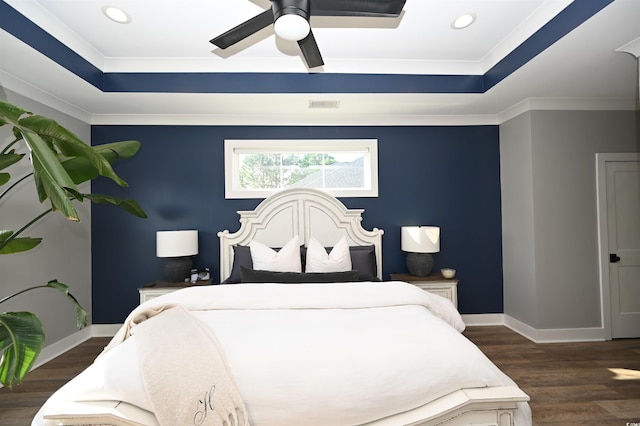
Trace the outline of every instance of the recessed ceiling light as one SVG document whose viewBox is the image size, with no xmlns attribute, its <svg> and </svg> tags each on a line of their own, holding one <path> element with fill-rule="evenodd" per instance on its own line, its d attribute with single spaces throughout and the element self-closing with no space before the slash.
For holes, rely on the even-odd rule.
<svg viewBox="0 0 640 426">
<path fill-rule="evenodd" d="M 131 19 L 127 13 L 123 10 L 115 6 L 103 6 L 102 11 L 108 18 L 118 23 L 130 23 Z"/>
<path fill-rule="evenodd" d="M 468 13 L 461 15 L 454 20 L 451 26 L 455 29 L 461 29 L 465 28 L 469 26 L 475 21 L 476 17 L 476 15 L 472 13 Z"/>
</svg>

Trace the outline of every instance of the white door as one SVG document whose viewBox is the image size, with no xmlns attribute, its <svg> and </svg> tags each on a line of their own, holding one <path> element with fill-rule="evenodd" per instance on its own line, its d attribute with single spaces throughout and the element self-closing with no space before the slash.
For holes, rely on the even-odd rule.
<svg viewBox="0 0 640 426">
<path fill-rule="evenodd" d="M 631 161 L 609 161 L 605 162 L 606 184 L 606 209 L 607 245 L 603 244 L 601 248 L 608 248 L 608 253 L 603 253 L 608 263 L 608 270 L 602 273 L 608 273 L 609 284 L 610 321 L 612 338 L 619 338 L 640 337 L 640 162 L 636 155 L 630 155 Z"/>
</svg>

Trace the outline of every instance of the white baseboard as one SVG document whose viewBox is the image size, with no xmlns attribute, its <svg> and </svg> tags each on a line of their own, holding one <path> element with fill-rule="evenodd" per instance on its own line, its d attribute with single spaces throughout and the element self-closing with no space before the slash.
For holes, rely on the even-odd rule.
<svg viewBox="0 0 640 426">
<path fill-rule="evenodd" d="M 606 340 L 603 328 L 583 328 L 561 329 L 536 329 L 506 314 L 471 314 L 469 315 L 462 315 L 463 320 L 467 326 L 471 327 L 476 326 L 481 326 L 502 325 L 507 327 L 535 343 L 585 342 L 592 341 L 602 341 Z"/>
<path fill-rule="evenodd" d="M 522 335 L 535 343 L 550 343 L 573 342 L 606 341 L 604 327 L 584 328 L 548 329 L 536 329 L 512 317 L 505 315 L 505 326 Z"/>
<path fill-rule="evenodd" d="M 95 324 L 90 327 L 92 327 L 92 337 L 113 337 L 123 324 Z"/>
<path fill-rule="evenodd" d="M 122 324 L 94 324 L 86 327 L 63 339 L 44 347 L 40 353 L 33 367 L 34 369 L 50 361 L 78 345 L 93 337 L 113 337 Z"/>
<path fill-rule="evenodd" d="M 37 368 L 45 363 L 50 361 L 74 347 L 93 337 L 92 332 L 92 326 L 88 326 L 66 337 L 43 348 L 35 362 L 33 368 Z"/>
<path fill-rule="evenodd" d="M 467 326 L 483 326 L 500 325 L 504 325 L 504 314 L 464 314 L 461 315 L 464 322 Z"/>
</svg>

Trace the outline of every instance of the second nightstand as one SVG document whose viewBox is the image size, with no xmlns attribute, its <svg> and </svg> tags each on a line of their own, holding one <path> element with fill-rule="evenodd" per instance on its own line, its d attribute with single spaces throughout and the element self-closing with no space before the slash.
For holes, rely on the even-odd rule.
<svg viewBox="0 0 640 426">
<path fill-rule="evenodd" d="M 423 277 L 414 276 L 407 273 L 397 273 L 391 274 L 391 279 L 395 281 L 402 281 L 410 283 L 419 287 L 424 290 L 449 299 L 457 309 L 457 289 L 458 279 L 445 279 L 439 272 Z"/>
<path fill-rule="evenodd" d="M 188 282 L 180 283 L 172 283 L 164 281 L 155 281 L 143 287 L 139 288 L 140 300 L 140 304 L 159 296 L 187 287 L 201 285 L 209 285 L 213 282 L 210 280 L 206 280 L 202 281 L 198 281 L 195 283 Z"/>
</svg>

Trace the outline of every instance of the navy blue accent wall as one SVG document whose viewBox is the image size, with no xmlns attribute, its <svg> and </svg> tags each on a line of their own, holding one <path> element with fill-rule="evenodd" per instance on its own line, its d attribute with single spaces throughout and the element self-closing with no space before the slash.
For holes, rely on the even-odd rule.
<svg viewBox="0 0 640 426">
<path fill-rule="evenodd" d="M 137 200 L 149 215 L 148 219 L 139 219 L 110 206 L 94 205 L 92 209 L 92 253 L 93 295 L 92 318 L 94 323 L 120 323 L 139 302 L 137 288 L 162 277 L 162 263 L 155 255 L 155 231 L 167 229 L 199 229 L 200 253 L 193 259 L 196 267 L 210 267 L 217 281 L 219 256 L 217 232 L 226 229 L 236 231 L 239 227 L 237 210 L 252 210 L 261 200 L 226 200 L 224 196 L 224 139 L 315 139 L 378 138 L 379 162 L 379 198 L 341 198 L 347 208 L 365 208 L 363 226 L 383 228 L 383 272 L 386 280 L 392 272 L 406 272 L 405 255 L 400 249 L 400 227 L 404 225 L 436 225 L 441 227 L 441 252 L 435 255 L 435 268 L 452 267 L 458 270 L 460 312 L 465 313 L 503 313 L 502 289 L 501 212 L 499 164 L 499 134 L 497 126 L 437 127 L 329 127 L 213 126 L 92 126 L 93 145 L 121 140 L 136 139 L 142 141 L 142 149 L 134 158 L 117 163 L 116 170 L 130 184 L 130 188 L 121 188 L 105 178 L 95 181 L 92 188 L 95 193 L 107 193 Z"/>
<path fill-rule="evenodd" d="M 103 91 L 108 92 L 197 93 L 482 93 L 484 89 L 484 77 L 479 75 L 444 75 L 380 74 L 290 73 L 119 73 L 105 73 Z"/>
</svg>

